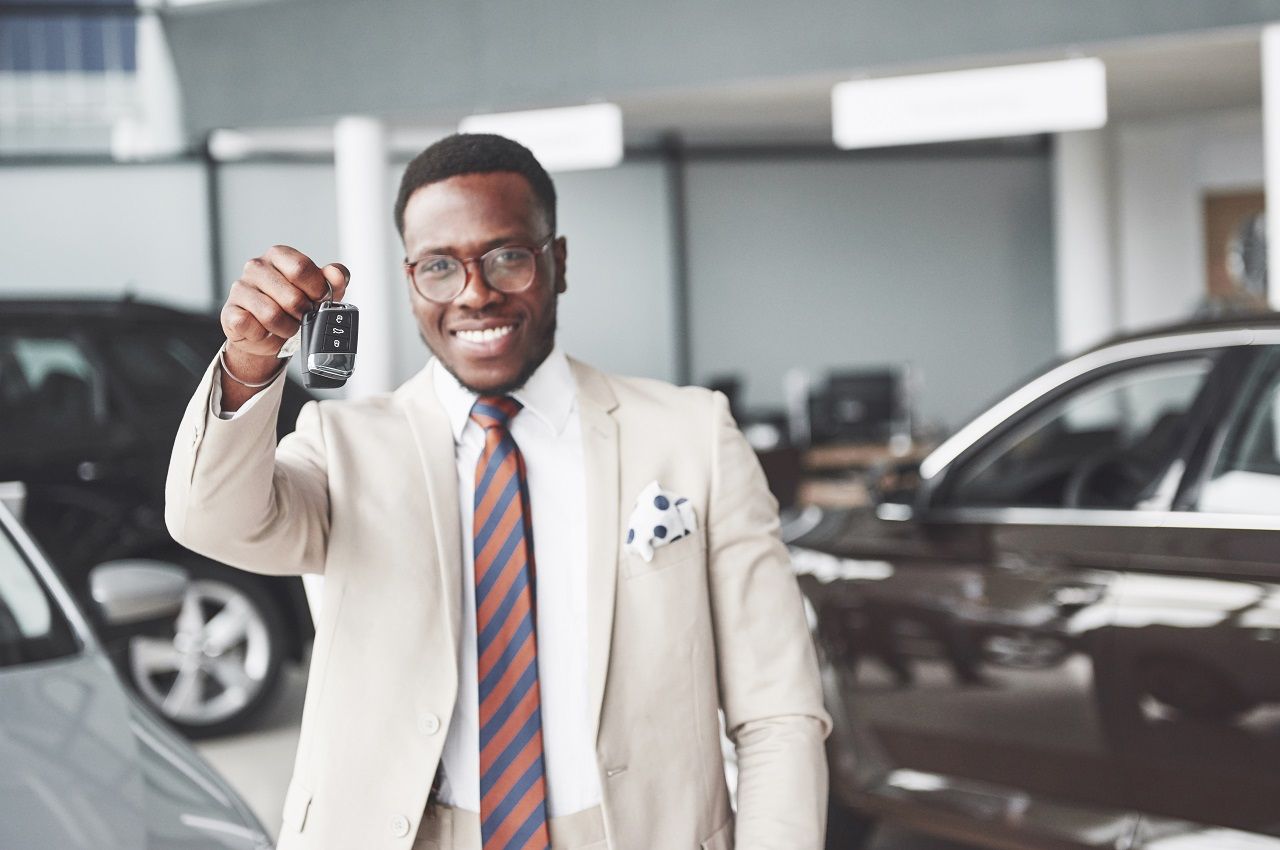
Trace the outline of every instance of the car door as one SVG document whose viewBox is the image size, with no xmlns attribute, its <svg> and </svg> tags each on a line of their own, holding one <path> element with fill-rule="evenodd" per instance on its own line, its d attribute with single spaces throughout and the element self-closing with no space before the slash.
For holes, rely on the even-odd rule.
<svg viewBox="0 0 1280 850">
<path fill-rule="evenodd" d="M 836 654 L 844 711 L 853 718 L 858 783 L 870 796 L 862 805 L 887 811 L 931 811 L 943 814 L 910 818 L 921 823 L 950 815 L 981 822 L 984 834 L 1008 836 L 1029 847 L 1114 847 L 1130 839 L 1136 820 L 1116 749 L 1099 715 L 1094 670 L 1108 651 L 1114 587 L 1147 534 L 1145 516 L 1173 498 L 1223 365 L 1223 350 L 1202 345 L 1187 353 L 1165 342 L 1117 348 L 1058 368 L 1007 399 L 940 449 L 912 519 L 895 523 L 854 518 L 844 532 L 847 580 L 828 581 L 823 599 L 842 594 L 844 627 L 819 613 L 819 632 L 826 647 L 833 628 L 846 636 Z"/>
<path fill-rule="evenodd" d="M 1200 461 L 1182 486 L 1175 508 L 1150 533 L 1115 592 L 1115 647 L 1101 695 L 1115 732 L 1131 793 L 1143 813 L 1140 847 L 1186 850 L 1223 850 L 1236 847 L 1280 849 L 1280 587 L 1280 334 L 1271 333 L 1272 344 L 1251 347 L 1256 353 L 1234 399 L 1220 408 L 1223 414 L 1205 436 Z"/>
</svg>

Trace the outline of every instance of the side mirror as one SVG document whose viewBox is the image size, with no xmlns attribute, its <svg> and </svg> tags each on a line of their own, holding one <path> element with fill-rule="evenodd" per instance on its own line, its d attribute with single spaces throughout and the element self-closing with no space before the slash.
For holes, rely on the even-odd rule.
<svg viewBox="0 0 1280 850">
<path fill-rule="evenodd" d="M 92 597 L 110 626 L 123 626 L 177 616 L 182 607 L 189 581 L 187 572 L 171 565 L 147 560 L 136 559 L 106 562 L 90 569 L 90 589 Z"/>
<path fill-rule="evenodd" d="M 920 483 L 919 470 L 919 459 L 892 464 L 882 470 L 873 483 L 871 497 L 878 517 L 883 520 L 904 521 L 912 519 L 915 514 L 915 502 Z"/>
</svg>

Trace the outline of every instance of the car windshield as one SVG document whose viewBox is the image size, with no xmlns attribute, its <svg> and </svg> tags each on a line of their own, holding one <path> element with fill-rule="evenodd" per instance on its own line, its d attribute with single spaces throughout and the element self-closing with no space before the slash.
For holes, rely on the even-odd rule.
<svg viewBox="0 0 1280 850">
<path fill-rule="evenodd" d="M 79 646 L 70 625 L 12 536 L 0 525 L 0 670 L 7 668 L 73 655 L 78 652 Z"/>
<path fill-rule="evenodd" d="M 129 389 L 139 404 L 148 407 L 185 403 L 187 395 L 206 369 L 222 341 L 220 334 L 194 326 L 179 326 L 170 328 L 116 328 L 98 340 L 104 354 L 119 374 L 128 376 Z"/>
</svg>

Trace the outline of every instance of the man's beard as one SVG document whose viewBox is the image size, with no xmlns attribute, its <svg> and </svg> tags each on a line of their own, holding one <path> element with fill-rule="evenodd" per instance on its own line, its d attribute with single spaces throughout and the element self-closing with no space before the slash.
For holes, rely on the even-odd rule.
<svg viewBox="0 0 1280 850">
<path fill-rule="evenodd" d="M 540 341 L 544 343 L 537 354 L 529 359 L 511 381 L 492 388 L 480 388 L 472 386 L 459 376 L 446 360 L 436 355 L 440 363 L 459 383 L 465 389 L 479 396 L 496 396 L 507 395 L 523 387 L 534 373 L 542 364 L 553 350 L 557 321 L 556 307 L 553 305 L 548 326 Z M 432 349 L 420 327 L 418 334 L 430 352 Z"/>
</svg>

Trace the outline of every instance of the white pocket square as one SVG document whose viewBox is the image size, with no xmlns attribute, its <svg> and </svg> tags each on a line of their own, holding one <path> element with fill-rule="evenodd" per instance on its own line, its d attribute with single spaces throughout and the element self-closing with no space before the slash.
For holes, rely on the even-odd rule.
<svg viewBox="0 0 1280 850">
<path fill-rule="evenodd" d="M 645 487 L 637 498 L 635 507 L 629 519 L 625 547 L 629 551 L 637 553 L 647 562 L 652 560 L 654 549 L 668 544 L 697 531 L 697 522 L 695 512 L 687 499 L 665 490 L 655 480 Z"/>
</svg>

